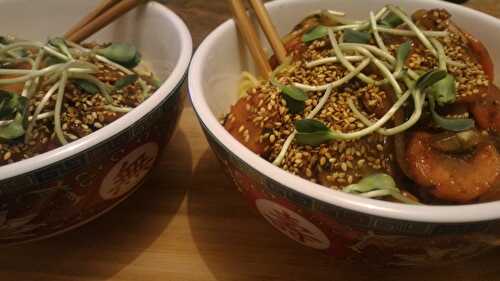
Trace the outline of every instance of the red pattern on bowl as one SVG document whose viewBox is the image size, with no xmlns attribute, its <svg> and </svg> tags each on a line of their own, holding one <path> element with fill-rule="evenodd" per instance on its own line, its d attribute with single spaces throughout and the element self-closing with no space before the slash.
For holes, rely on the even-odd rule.
<svg viewBox="0 0 500 281">
<path fill-rule="evenodd" d="M 417 206 L 364 198 L 329 189 L 293 175 L 273 165 L 247 149 L 228 133 L 220 123 L 220 118 L 229 112 L 230 105 L 236 103 L 240 71 L 255 69 L 249 54 L 241 51 L 242 44 L 239 40 L 234 23 L 229 21 L 217 28 L 203 41 L 193 58 L 189 74 L 189 89 L 191 101 L 213 150 L 223 165 L 225 172 L 232 178 L 239 190 L 262 217 L 276 229 L 296 242 L 336 257 L 382 265 L 415 265 L 448 263 L 473 256 L 500 244 L 500 202 L 454 206 Z M 488 15 L 442 1 L 428 0 L 402 1 L 390 0 L 375 0 L 363 2 L 340 0 L 278 0 L 266 4 L 279 33 L 285 34 L 305 16 L 319 9 L 330 8 L 342 11 L 355 18 L 366 17 L 369 11 L 390 3 L 401 6 L 408 11 L 414 11 L 420 8 L 444 8 L 451 11 L 457 24 L 484 42 L 486 46 L 494 46 L 498 43 L 489 35 L 500 31 L 500 21 Z M 500 60 L 500 50 L 490 47 L 489 51 L 494 60 Z"/>
<path fill-rule="evenodd" d="M 183 108 L 182 95 L 181 90 L 176 90 L 167 100 L 148 115 L 114 137 L 90 149 L 37 171 L 0 182 L 0 231 L 0 245 L 36 240 L 66 231 L 93 219 L 109 210 L 127 197 L 139 187 L 153 167 L 158 157 L 172 135 Z"/>
<path fill-rule="evenodd" d="M 292 191 L 285 186 L 268 178 L 249 166 L 235 154 L 228 150 L 203 126 L 206 137 L 227 175 L 231 177 L 238 189 L 256 211 L 277 230 L 289 238 L 303 245 L 323 252 L 336 258 L 368 263 L 380 266 L 402 266 L 431 265 L 451 263 L 475 256 L 493 247 L 492 243 L 500 233 L 500 221 L 456 224 L 441 224 L 421 223 L 377 217 L 338 207 Z"/>
<path fill-rule="evenodd" d="M 184 97 L 180 90 L 190 61 L 192 50 L 191 36 L 186 26 L 178 16 L 161 4 L 151 2 L 125 16 L 96 35 L 92 40 L 129 41 L 140 49 L 143 56 L 163 82 L 159 89 L 140 105 L 122 117 L 94 133 L 64 146 L 26 160 L 0 167 L 0 245 L 18 243 L 37 240 L 61 233 L 84 224 L 111 209 L 130 195 L 143 183 L 174 131 L 183 108 Z M 50 32 L 59 32 L 84 11 L 95 6 L 99 1 L 74 1 L 50 0 L 35 2 L 29 0 L 7 1 L 0 0 L 0 19 L 8 21 L 9 14 L 24 14 L 23 20 L 42 24 L 14 27 L 8 33 L 28 38 L 45 33 L 48 24 Z M 52 14 L 54 7 L 68 12 Z M 51 21 L 46 22 L 47 14 L 51 14 Z"/>
</svg>

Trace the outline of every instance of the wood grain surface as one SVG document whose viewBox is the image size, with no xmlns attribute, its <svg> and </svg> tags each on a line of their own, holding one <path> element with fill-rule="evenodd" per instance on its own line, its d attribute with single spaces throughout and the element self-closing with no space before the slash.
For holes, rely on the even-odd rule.
<svg viewBox="0 0 500 281">
<path fill-rule="evenodd" d="M 118 280 L 123 281 L 218 280 L 222 281 L 269 280 L 331 280 L 336 281 L 365 280 L 389 280 L 422 281 L 443 280 L 466 281 L 500 281 L 500 249 L 492 251 L 482 256 L 454 266 L 420 269 L 395 269 L 377 270 L 338 262 L 292 242 L 277 232 L 249 208 L 230 182 L 223 174 L 213 154 L 208 147 L 190 106 L 187 103 L 177 131 L 146 185 L 114 210 L 88 225 L 55 238 L 30 244 L 0 249 L 0 281 L 89 281 Z M 173 9 L 185 20 L 192 32 L 196 46 L 215 27 L 230 16 L 224 0 L 169 0 L 166 5 Z M 472 0 L 466 5 L 500 17 L 500 0 Z"/>
</svg>

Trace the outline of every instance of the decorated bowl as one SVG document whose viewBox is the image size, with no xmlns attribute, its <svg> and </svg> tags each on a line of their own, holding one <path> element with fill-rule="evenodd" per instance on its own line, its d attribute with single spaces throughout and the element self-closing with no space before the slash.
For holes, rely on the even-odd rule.
<svg viewBox="0 0 500 281">
<path fill-rule="evenodd" d="M 277 230 L 298 243 L 341 259 L 360 261 L 383 265 L 422 265 L 452 262 L 476 255 L 500 243 L 500 202 L 450 206 L 436 205 L 410 205 L 366 198 L 326 188 L 284 171 L 255 154 L 240 143 L 225 130 L 220 121 L 229 111 L 238 98 L 238 85 L 242 70 L 255 70 L 251 57 L 240 40 L 234 22 L 229 20 L 218 27 L 203 41 L 193 58 L 189 73 L 189 94 L 199 120 L 207 139 L 226 172 L 253 208 Z M 500 61 L 500 50 L 495 35 L 500 29 L 500 20 L 471 9 L 442 1 L 424 0 L 406 1 L 384 0 L 362 1 L 330 0 L 278 0 L 266 4 L 272 19 L 281 35 L 285 35 L 304 17 L 320 9 L 333 9 L 346 12 L 352 19 L 364 18 L 370 10 L 374 11 L 389 3 L 396 4 L 410 12 L 423 8 L 443 8 L 449 11 L 459 26 L 479 39 L 487 46 L 494 61 Z M 496 63 L 497 74 L 500 68 Z"/>
<path fill-rule="evenodd" d="M 55 235 L 84 224 L 111 209 L 130 195 L 142 184 L 174 131 L 183 107 L 183 97 L 179 89 L 185 77 L 192 53 L 192 41 L 188 29 L 178 16 L 161 4 L 152 2 L 133 11 L 93 36 L 89 41 L 108 42 L 129 42 L 139 49 L 145 61 L 149 63 L 159 80 L 163 81 L 157 91 L 135 109 L 100 130 L 66 145 L 31 158 L 0 167 L 0 245 L 31 241 Z M 44 41 L 51 36 L 63 34 L 73 23 L 97 5 L 100 1 L 68 1 L 58 0 L 36 1 L 23 0 L 19 1 L 1 0 L 0 5 L 0 33 Z"/>
</svg>

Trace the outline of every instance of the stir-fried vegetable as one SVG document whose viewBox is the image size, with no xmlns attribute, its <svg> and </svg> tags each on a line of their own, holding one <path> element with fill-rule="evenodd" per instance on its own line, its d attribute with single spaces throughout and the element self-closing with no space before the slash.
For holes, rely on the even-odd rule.
<svg viewBox="0 0 500 281">
<path fill-rule="evenodd" d="M 33 41 L 21 41 L 14 38 L 1 37 L 0 44 L 0 75 L 10 75 L 0 79 L 0 85 L 9 85 L 24 83 L 23 93 L 12 93 L 0 90 L 0 140 L 12 140 L 25 135 L 25 141 L 30 141 L 31 132 L 37 120 L 44 118 L 54 118 L 54 131 L 61 145 L 67 143 L 66 137 L 61 128 L 61 114 L 66 87 L 68 83 L 73 83 L 88 94 L 94 95 L 98 94 L 103 95 L 108 104 L 107 110 L 122 112 L 128 112 L 131 108 L 116 106 L 111 95 L 111 91 L 118 91 L 137 82 L 142 85 L 148 85 L 140 77 L 129 69 L 136 66 L 142 58 L 135 47 L 127 44 L 115 43 L 104 48 L 88 49 L 59 37 L 51 38 L 46 44 Z M 102 82 L 94 75 L 97 71 L 97 66 L 90 62 L 92 57 L 114 68 L 128 73 L 112 85 Z M 28 116 L 28 106 L 41 80 L 44 85 L 53 84 L 37 105 L 32 116 Z M 49 100 L 55 93 L 56 103 L 53 111 L 43 112 Z M 27 63 L 31 65 L 31 69 L 19 69 L 15 66 L 20 63 Z M 144 97 L 148 96 L 149 87 L 144 86 Z M 27 53 L 21 55 L 21 51 Z"/>
<path fill-rule="evenodd" d="M 347 82 L 354 76 L 369 84 L 383 84 L 388 83 L 392 86 L 399 98 L 387 113 L 380 119 L 374 123 L 363 116 L 350 100 L 349 105 L 361 121 L 369 126 L 357 132 L 347 133 L 333 132 L 325 126 L 320 126 L 317 120 L 302 120 L 295 123 L 297 133 L 293 134 L 296 141 L 301 144 L 316 145 L 335 139 L 340 140 L 361 138 L 375 131 L 387 134 L 387 130 L 381 127 L 392 118 L 392 117 L 406 101 L 410 95 L 414 97 L 415 105 L 415 111 L 407 122 L 393 129 L 390 134 L 397 134 L 409 128 L 417 122 L 424 106 L 422 93 L 442 79 L 447 78 L 434 87 L 431 94 L 439 97 L 440 102 L 451 101 L 455 89 L 449 89 L 451 84 L 445 70 L 431 70 L 423 75 L 417 76 L 417 81 L 406 83 L 415 85 L 403 93 L 397 80 L 401 78 L 409 79 L 403 72 L 405 62 L 411 51 L 411 45 L 408 41 L 400 45 L 396 52 L 395 58 L 384 50 L 368 44 L 372 33 L 349 28 L 344 29 L 344 43 L 339 45 L 332 30 L 340 26 L 328 27 L 320 25 L 314 28 L 303 36 L 303 42 L 309 42 L 325 36 L 329 36 L 335 55 L 333 58 L 310 63 L 311 67 L 324 63 L 339 62 L 351 72 L 344 78 L 323 86 L 310 86 L 294 82 L 293 86 L 304 91 L 321 91 L 330 86 L 337 87 Z M 350 61 L 358 61 L 361 57 L 343 55 L 342 48 L 351 48 L 364 55 L 367 59 L 366 63 L 373 62 L 385 77 L 383 81 L 376 81 L 361 72 L 363 63 L 356 67 Z M 303 109 L 301 103 L 307 95 L 301 95 L 293 88 L 287 88 L 284 92 L 286 101 L 290 106 L 292 112 L 298 112 Z M 411 20 L 397 8 L 392 6 L 386 8 L 392 11 L 382 20 L 386 26 L 394 26 Z M 424 37 L 423 41 L 431 43 L 415 24 L 413 30 L 417 37 Z M 380 55 L 389 60 L 390 69 L 375 56 Z M 276 82 L 275 71 L 272 79 L 276 85 L 282 87 L 283 93 L 283 86 Z M 370 22 L 360 22 L 357 27 L 362 30 L 361 26 Z M 449 93 L 441 93 L 441 89 L 447 87 Z M 408 75 L 415 77 L 415 73 L 408 71 Z M 372 15 L 371 26 L 376 18 Z M 383 42 L 377 40 L 380 46 L 384 46 Z M 379 19 L 384 13 L 377 13 Z M 350 23 L 349 27 L 357 25 Z M 347 43 L 357 43 L 351 46 Z M 285 152 L 288 146 L 283 146 Z"/>
<path fill-rule="evenodd" d="M 311 17 L 300 31 L 302 41 L 297 49 L 300 61 L 281 65 L 272 73 L 270 83 L 261 83 L 262 88 L 275 87 L 281 95 L 270 97 L 274 104 L 279 104 L 280 120 L 273 120 L 274 124 L 285 124 L 280 128 L 256 124 L 256 131 L 265 127 L 267 131 L 260 136 L 262 150 L 273 164 L 322 184 L 336 188 L 349 184 L 343 191 L 366 197 L 388 197 L 406 203 L 417 203 L 413 198 L 400 190 L 390 175 L 398 175 L 390 168 L 393 160 L 397 159 L 403 173 L 411 179 L 413 170 L 400 164 L 408 159 L 409 143 L 417 132 L 429 130 L 447 133 L 429 143 L 428 149 L 440 153 L 470 153 L 477 148 L 481 149 L 484 145 L 484 138 L 474 128 L 476 123 L 464 113 L 464 102 L 470 102 L 473 91 L 463 92 L 464 68 L 472 65 L 467 54 L 458 51 L 450 52 L 450 46 L 454 41 L 455 30 L 424 30 L 421 26 L 430 27 L 416 17 L 412 18 L 396 6 L 389 5 L 377 11 L 371 11 L 367 20 L 355 21 L 344 18 L 344 13 L 325 10 L 319 12 L 319 16 Z M 359 146 L 364 147 L 365 143 L 378 142 L 375 152 L 370 151 L 368 155 L 358 153 Z M 369 136 L 374 133 L 393 137 L 395 146 L 386 146 L 387 137 Z M 362 160 L 369 162 L 371 158 L 380 161 L 365 168 Z M 254 120 L 266 120 L 267 114 L 259 112 Z M 476 85 L 486 85 L 479 74 Z M 233 122 L 228 128 L 231 132 L 239 123 Z M 302 47 L 312 43 L 304 52 Z M 299 76 L 288 77 L 292 72 Z M 447 15 L 439 14 L 439 20 Z M 404 133 L 414 127 L 410 134 Z M 309 24 L 311 20 L 319 25 Z M 356 183 L 363 175 L 367 176 Z M 355 155 L 350 149 L 356 149 Z M 349 149 L 344 153 L 346 145 Z"/>
</svg>

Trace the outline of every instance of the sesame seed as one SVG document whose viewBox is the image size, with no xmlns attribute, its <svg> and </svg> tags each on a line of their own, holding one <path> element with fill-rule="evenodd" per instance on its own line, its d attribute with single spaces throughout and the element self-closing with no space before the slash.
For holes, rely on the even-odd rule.
<svg viewBox="0 0 500 281">
<path fill-rule="evenodd" d="M 312 176 L 312 172 L 308 167 L 306 170 L 306 175 L 307 177 L 311 177 Z"/>
<path fill-rule="evenodd" d="M 320 160 L 320 165 L 323 166 L 326 164 L 326 158 L 325 157 L 321 157 Z"/>
<path fill-rule="evenodd" d="M 3 156 L 3 160 L 6 161 L 10 159 L 12 155 L 13 154 L 9 151 L 7 151 Z"/>
<path fill-rule="evenodd" d="M 343 171 L 347 171 L 348 168 L 346 163 L 344 162 L 342 163 L 341 164 L 341 168 Z"/>
<path fill-rule="evenodd" d="M 272 133 L 269 137 L 269 141 L 272 143 L 274 143 L 276 139 L 275 135 L 273 134 Z"/>
</svg>

